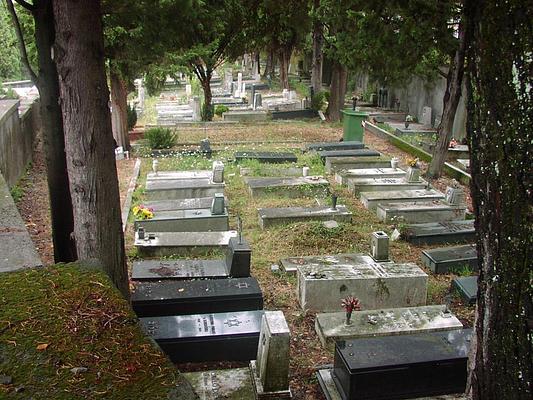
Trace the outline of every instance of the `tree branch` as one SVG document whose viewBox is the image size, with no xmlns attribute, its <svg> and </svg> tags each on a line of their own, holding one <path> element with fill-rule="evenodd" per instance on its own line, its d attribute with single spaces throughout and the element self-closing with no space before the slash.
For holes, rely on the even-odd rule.
<svg viewBox="0 0 533 400">
<path fill-rule="evenodd" d="M 21 54 L 22 61 L 28 72 L 30 76 L 33 83 L 37 85 L 38 81 L 38 77 L 37 76 L 31 67 L 28 57 L 20 23 L 15 10 L 12 0 L 6 0 L 6 4 L 14 25 L 17 38 L 18 47 Z"/>
<path fill-rule="evenodd" d="M 35 5 L 29 3 L 24 0 L 15 0 L 18 4 L 31 12 L 35 10 Z"/>
</svg>

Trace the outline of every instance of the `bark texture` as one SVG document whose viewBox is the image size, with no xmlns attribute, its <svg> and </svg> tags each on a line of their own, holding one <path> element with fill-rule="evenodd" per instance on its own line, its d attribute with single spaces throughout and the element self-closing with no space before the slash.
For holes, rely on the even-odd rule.
<svg viewBox="0 0 533 400">
<path fill-rule="evenodd" d="M 533 378 L 533 270 L 532 266 L 533 230 L 533 165 L 532 161 L 533 123 L 533 3 L 524 1 L 469 0 L 465 3 L 467 40 L 472 39 L 467 49 L 468 107 L 467 131 L 471 148 L 472 194 L 475 214 L 480 271 L 475 330 L 470 359 L 469 393 L 474 399 L 493 400 L 511 399 L 516 400 L 533 398 L 532 386 Z"/>
<path fill-rule="evenodd" d="M 312 62 L 311 85 L 316 93 L 322 90 L 322 75 L 323 53 L 323 25 L 317 18 L 313 23 L 312 44 L 312 48 L 313 52 L 312 57 Z M 316 10 L 320 5 L 320 0 L 314 0 L 314 6 Z"/>
<path fill-rule="evenodd" d="M 127 88 L 126 84 L 118 72 L 111 69 L 110 74 L 111 94 L 111 98 L 112 114 L 111 112 L 112 122 L 113 136 L 118 146 L 122 146 L 124 150 L 129 150 L 130 146 L 128 132 L 127 109 Z"/>
<path fill-rule="evenodd" d="M 459 44 L 451 63 L 447 76 L 447 85 L 443 101 L 443 112 L 440 124 L 437 129 L 437 141 L 428 170 L 428 176 L 433 179 L 440 177 L 447 157 L 449 144 L 453 134 L 453 126 L 457 109 L 462 93 L 466 44 L 464 30 L 461 25 L 459 31 Z"/>
<path fill-rule="evenodd" d="M 266 63 L 265 68 L 263 72 L 262 78 L 266 78 L 270 75 L 272 79 L 274 75 L 275 61 L 275 51 L 271 48 L 269 48 L 267 54 Z"/>
<path fill-rule="evenodd" d="M 54 0 L 53 5 L 56 34 L 54 52 L 58 69 L 67 161 L 74 215 L 74 234 L 79 259 L 101 266 L 125 297 L 129 297 L 128 279 L 125 258 L 117 174 L 115 161 L 110 113 L 108 104 L 109 96 L 104 65 L 103 42 L 100 1 L 64 0 Z"/>
<path fill-rule="evenodd" d="M 328 117 L 330 121 L 339 121 L 341 118 L 341 111 L 344 106 L 344 102 L 347 84 L 347 69 L 341 64 L 336 61 L 332 63 L 332 74 L 330 88 L 330 96 L 327 111 Z"/>
<path fill-rule="evenodd" d="M 289 80 L 289 66 L 292 53 L 292 47 L 285 47 L 280 48 L 279 52 L 280 76 L 280 84 L 282 89 L 290 89 Z"/>
</svg>

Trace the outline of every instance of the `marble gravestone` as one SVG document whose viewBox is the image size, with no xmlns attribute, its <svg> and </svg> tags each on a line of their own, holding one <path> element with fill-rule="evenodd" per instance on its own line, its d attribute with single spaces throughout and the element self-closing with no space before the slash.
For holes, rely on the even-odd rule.
<svg viewBox="0 0 533 400">
<path fill-rule="evenodd" d="M 198 178 L 195 179 L 147 181 L 146 186 L 146 197 L 148 201 L 159 200 L 171 200 L 213 196 L 217 193 L 224 193 L 224 183 L 215 183 L 209 178 Z"/>
<path fill-rule="evenodd" d="M 371 168 L 389 168 L 391 165 L 391 158 L 384 156 L 379 156 L 375 157 L 327 157 L 325 165 L 326 167 L 326 172 L 331 173 L 343 169 Z"/>
<path fill-rule="evenodd" d="M 475 231 L 474 220 L 458 220 L 454 221 L 434 222 L 420 224 L 415 224 L 407 225 L 402 233 L 402 237 L 407 241 L 416 244 L 448 244 L 467 243 L 475 241 Z"/>
<path fill-rule="evenodd" d="M 404 178 L 407 173 L 399 168 L 361 168 L 359 169 L 350 169 L 340 170 L 335 173 L 335 181 L 340 184 L 347 185 L 350 179 L 365 178 Z"/>
<path fill-rule="evenodd" d="M 254 197 L 269 195 L 275 195 L 293 198 L 302 196 L 313 197 L 324 197 L 328 194 L 329 182 L 321 176 L 308 176 L 304 177 L 285 178 L 271 177 L 243 178 L 248 186 L 250 194 Z"/>
<path fill-rule="evenodd" d="M 323 264 L 326 265 L 331 265 L 346 264 L 353 265 L 365 263 L 367 264 L 371 264 L 375 261 L 369 256 L 361 254 L 349 253 L 344 254 L 331 255 L 317 256 L 292 257 L 281 259 L 279 263 L 286 274 L 292 275 L 296 275 L 298 266 L 311 266 Z"/>
<path fill-rule="evenodd" d="M 166 180 L 171 180 L 194 179 L 212 179 L 212 172 L 208 170 L 190 170 L 188 171 L 162 171 L 152 172 L 147 174 L 147 181 Z"/>
<path fill-rule="evenodd" d="M 211 207 L 213 200 L 213 196 L 208 197 L 203 197 L 186 199 L 168 200 L 150 201 L 142 203 L 147 207 L 153 209 L 154 213 L 157 213 L 161 211 L 193 210 L 196 209 L 206 209 Z M 224 197 L 224 204 L 228 207 L 228 199 Z"/>
<path fill-rule="evenodd" d="M 464 269 L 467 269 L 471 271 L 477 271 L 478 267 L 478 258 L 476 246 L 474 244 L 465 245 L 424 250 L 422 252 L 421 261 L 433 272 L 439 274 L 454 272 L 458 272 Z"/>
<path fill-rule="evenodd" d="M 204 232 L 225 231 L 229 230 L 229 226 L 228 215 L 222 202 L 222 206 L 214 210 L 210 209 L 183 210 L 165 211 L 154 212 L 154 217 L 150 219 L 135 221 L 134 226 L 135 231 L 142 227 L 147 232 Z"/>
<path fill-rule="evenodd" d="M 194 372 L 186 372 L 181 374 L 191 383 L 200 400 L 217 400 L 221 399 L 228 400 L 255 400 L 255 394 L 251 379 L 249 368 L 231 368 L 233 369 L 214 370 Z"/>
<path fill-rule="evenodd" d="M 333 220 L 339 222 L 343 222 L 347 223 L 351 222 L 352 217 L 352 213 L 348 210 L 346 206 L 338 205 L 334 208 L 325 206 L 317 207 L 290 207 L 268 208 L 262 208 L 258 209 L 260 227 L 263 229 L 278 225 L 304 221 L 326 221 Z"/>
<path fill-rule="evenodd" d="M 427 186 L 427 182 L 423 181 L 417 182 L 408 182 L 402 178 L 354 178 L 348 180 L 347 186 L 350 191 L 355 194 L 361 192 L 384 191 L 395 191 L 425 189 Z"/>
<path fill-rule="evenodd" d="M 281 311 L 264 311 L 262 322 L 256 360 L 250 361 L 250 366 L 252 377 L 257 399 L 291 399 L 291 394 L 289 384 L 289 372 L 290 332 L 284 316 Z"/>
<path fill-rule="evenodd" d="M 245 151 L 235 152 L 234 156 L 237 163 L 238 162 L 244 160 L 256 160 L 262 163 L 290 163 L 297 162 L 297 157 L 294 153 L 284 152 L 267 152 Z"/>
<path fill-rule="evenodd" d="M 341 150 L 323 150 L 318 152 L 318 153 L 324 163 L 328 157 L 378 157 L 382 154 L 372 149 L 362 148 L 363 149 Z"/>
<path fill-rule="evenodd" d="M 360 193 L 360 199 L 362 203 L 367 209 L 376 210 L 379 204 L 384 203 L 392 203 L 412 201 L 431 201 L 444 199 L 444 194 L 433 189 L 417 189 L 413 190 L 393 190 L 365 192 Z"/>
<path fill-rule="evenodd" d="M 452 288 L 454 288 L 466 303 L 470 305 L 475 304 L 477 300 L 478 284 L 478 276 L 469 276 L 465 277 L 458 277 L 452 280 Z"/>
<path fill-rule="evenodd" d="M 376 211 L 378 218 L 382 221 L 389 222 L 398 219 L 409 224 L 435 222 L 443 222 L 457 220 L 464 220 L 466 213 L 466 207 L 451 205 L 441 200 L 434 200 L 432 201 L 418 201 L 408 202 L 384 203 L 378 205 Z"/>
<path fill-rule="evenodd" d="M 321 151 L 342 150 L 348 150 L 361 149 L 365 148 L 364 143 L 357 141 L 339 141 L 335 142 L 324 142 L 308 143 L 305 147 L 306 151 Z"/>
</svg>

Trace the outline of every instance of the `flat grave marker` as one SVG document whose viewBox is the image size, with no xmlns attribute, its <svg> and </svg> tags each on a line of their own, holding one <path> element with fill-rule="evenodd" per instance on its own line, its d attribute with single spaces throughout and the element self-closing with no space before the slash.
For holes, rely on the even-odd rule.
<svg viewBox="0 0 533 400">
<path fill-rule="evenodd" d="M 163 211 L 191 210 L 198 209 L 205 209 L 210 208 L 212 204 L 213 198 L 212 196 L 208 197 L 204 197 L 185 199 L 169 200 L 149 201 L 142 204 L 146 206 L 153 209 L 155 213 Z M 226 197 L 224 200 L 225 205 L 228 206 L 228 200 Z"/>
<path fill-rule="evenodd" d="M 362 149 L 366 147 L 362 142 L 356 141 L 338 141 L 336 142 L 320 142 L 310 143 L 306 144 L 304 149 L 307 151 L 322 151 L 343 150 L 347 150 Z"/>
<path fill-rule="evenodd" d="M 456 290 L 466 303 L 470 305 L 475 304 L 477 300 L 478 284 L 478 276 L 469 276 L 465 277 L 458 277 L 453 279 L 452 283 L 452 287 Z"/>
<path fill-rule="evenodd" d="M 255 400 L 255 395 L 249 368 L 232 368 L 234 369 L 212 370 L 208 371 L 190 372 L 182 373 L 183 376 L 190 382 L 199 398 L 199 400 L 217 400 L 221 399 L 228 400 Z"/>
<path fill-rule="evenodd" d="M 284 152 L 267 152 L 245 151 L 241 151 L 239 152 L 235 152 L 234 155 L 236 162 L 243 160 L 256 160 L 262 163 L 290 163 L 297 162 L 297 157 L 294 153 Z"/>
<path fill-rule="evenodd" d="M 326 158 L 333 157 L 378 157 L 382 154 L 372 149 L 353 149 L 351 150 L 341 150 L 319 151 L 318 153 L 323 161 L 325 163 Z"/>
<path fill-rule="evenodd" d="M 466 215 L 466 207 L 451 205 L 441 200 L 434 200 L 432 201 L 416 201 L 408 202 L 382 203 L 377 206 L 376 212 L 378 217 L 381 221 L 390 222 L 396 219 L 410 224 L 434 222 L 441 222 L 457 220 L 464 220 Z"/>
<path fill-rule="evenodd" d="M 340 170 L 335 173 L 335 181 L 340 184 L 347 185 L 350 179 L 365 178 L 404 178 L 407 173 L 399 168 L 394 169 L 389 167 L 390 168 L 368 168 L 352 169 Z"/>
<path fill-rule="evenodd" d="M 348 210 L 346 206 L 341 205 L 337 205 L 335 209 L 323 206 L 319 207 L 290 207 L 268 208 L 262 208 L 258 209 L 260 227 L 263 229 L 278 225 L 304 221 L 325 221 L 334 220 L 338 222 L 343 222 L 347 223 L 351 222 L 352 217 L 352 213 Z"/>
<path fill-rule="evenodd" d="M 407 241 L 416 244 L 441 244 L 445 243 L 449 244 L 458 243 L 472 243 L 475 239 L 475 231 L 474 220 L 458 220 L 454 221 L 434 222 L 420 224 L 415 224 L 407 225 L 401 236 Z"/>
<path fill-rule="evenodd" d="M 330 156 L 326 158 L 326 162 L 325 164 L 327 173 L 331 173 L 343 169 L 371 168 L 387 168 L 391 167 L 391 158 L 386 156 L 377 156 L 371 157 L 372 156 L 363 157 L 332 157 Z"/>
<path fill-rule="evenodd" d="M 250 194 L 254 197 L 257 197 L 271 194 L 291 198 L 304 196 L 313 197 L 325 197 L 328 192 L 329 182 L 321 176 L 309 176 L 305 177 L 298 177 L 290 178 L 270 177 L 244 178 L 245 182 L 248 186 Z"/>
<path fill-rule="evenodd" d="M 354 178 L 348 180 L 347 186 L 351 193 L 356 194 L 360 192 L 383 191 L 395 191 L 425 189 L 428 183 L 422 180 L 419 182 L 408 182 L 402 178 Z"/>
<path fill-rule="evenodd" d="M 365 207 L 371 210 L 376 210 L 379 203 L 393 203 L 411 201 L 423 201 L 425 200 L 430 201 L 444 199 L 444 194 L 433 189 L 416 189 L 412 190 L 394 190 L 363 192 L 360 193 L 360 200 Z"/>
<path fill-rule="evenodd" d="M 477 246 L 473 245 L 465 245 L 439 248 L 427 250 L 423 250 L 421 258 L 424 265 L 425 265 L 434 273 L 440 274 L 443 273 L 457 272 L 466 268 L 472 271 L 477 271 L 478 267 Z"/>
<path fill-rule="evenodd" d="M 151 181 L 147 181 L 146 186 L 146 197 L 148 201 L 161 200 L 171 200 L 192 198 L 207 197 L 213 196 L 217 193 L 223 193 L 225 185 L 224 183 L 215 183 L 210 180 L 211 179 L 201 178 L 195 179 L 171 180 Z"/>
<path fill-rule="evenodd" d="M 229 226 L 228 215 L 226 209 L 221 215 L 214 215 L 210 209 L 198 209 L 194 210 L 179 210 L 154 212 L 154 217 L 150 219 L 134 221 L 134 229 L 137 230 L 142 227 L 147 232 L 196 232 L 219 231 L 225 231 L 229 230 Z"/>
</svg>

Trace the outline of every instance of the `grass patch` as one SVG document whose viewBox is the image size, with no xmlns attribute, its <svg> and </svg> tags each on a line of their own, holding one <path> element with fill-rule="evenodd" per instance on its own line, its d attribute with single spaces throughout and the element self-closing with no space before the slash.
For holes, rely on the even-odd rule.
<svg viewBox="0 0 533 400">
<path fill-rule="evenodd" d="M 128 304 L 112 286 L 104 273 L 75 264 L 67 264 L 2 274 L 0 282 L 0 374 L 12 377 L 12 385 L 0 385 L 0 399 L 130 399 L 141 393 L 147 398 L 166 398 L 181 378 L 177 371 L 161 352 L 152 345 L 138 327 L 135 316 Z M 86 368 L 86 372 L 74 373 L 72 368 Z"/>
</svg>

